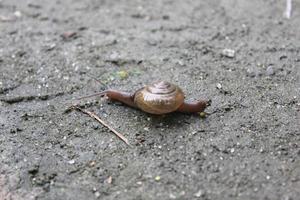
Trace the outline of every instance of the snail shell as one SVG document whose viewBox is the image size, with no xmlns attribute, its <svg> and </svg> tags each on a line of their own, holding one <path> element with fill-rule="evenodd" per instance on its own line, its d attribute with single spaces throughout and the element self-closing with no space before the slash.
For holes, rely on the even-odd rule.
<svg viewBox="0 0 300 200">
<path fill-rule="evenodd" d="M 178 86 L 168 82 L 164 81 L 160 81 L 144 87 L 137 91 L 134 96 L 134 102 L 137 107 L 146 112 L 153 114 L 163 114 L 172 112 L 176 110 L 183 104 L 184 100 L 184 94 L 180 88 Z"/>
</svg>

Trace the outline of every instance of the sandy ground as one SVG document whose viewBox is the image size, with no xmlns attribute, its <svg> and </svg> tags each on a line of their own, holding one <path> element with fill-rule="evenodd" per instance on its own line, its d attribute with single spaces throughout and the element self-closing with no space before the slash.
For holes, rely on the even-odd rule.
<svg viewBox="0 0 300 200">
<path fill-rule="evenodd" d="M 300 195 L 300 135 L 299 131 L 300 57 L 300 4 L 299 0 L 293 0 L 293 13 L 289 20 L 284 18 L 285 0 L 213 0 L 209 1 L 135 0 L 0 0 L 0 181 L 0 199 L 35 199 L 44 200 L 75 199 L 231 199 L 297 200 Z M 181 86 L 189 100 L 200 98 L 212 100 L 212 104 L 207 110 L 207 118 L 203 119 L 196 115 L 174 113 L 163 117 L 156 117 L 114 102 L 110 102 L 100 97 L 82 100 L 88 110 L 93 111 L 128 138 L 131 148 L 126 145 L 100 124 L 88 116 L 76 111 L 64 113 L 65 109 L 76 101 L 72 99 L 109 88 L 133 91 L 155 80 L 168 80 Z M 230 58 L 222 55 L 222 50 L 227 48 L 235 51 L 234 57 Z M 98 78 L 103 84 L 93 80 L 90 76 Z"/>
</svg>

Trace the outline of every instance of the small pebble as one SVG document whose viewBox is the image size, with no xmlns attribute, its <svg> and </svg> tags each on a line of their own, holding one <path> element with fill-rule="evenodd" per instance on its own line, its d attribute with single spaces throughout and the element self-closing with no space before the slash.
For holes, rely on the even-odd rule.
<svg viewBox="0 0 300 200">
<path fill-rule="evenodd" d="M 95 191 L 95 195 L 97 198 L 100 197 L 100 192 L 97 191 L 96 193 Z"/>
<path fill-rule="evenodd" d="M 112 177 L 110 175 L 105 181 L 106 183 L 111 184 L 112 182 Z"/>
<path fill-rule="evenodd" d="M 65 40 L 72 38 L 75 38 L 77 35 L 77 33 L 72 31 L 68 31 L 63 33 L 62 32 L 61 37 Z"/>
<path fill-rule="evenodd" d="M 14 14 L 17 18 L 18 16 L 18 18 L 22 16 L 22 13 L 19 11 L 15 11 Z"/>
<path fill-rule="evenodd" d="M 199 197 L 198 198 L 203 196 L 204 194 L 205 193 L 201 190 L 198 191 L 198 192 L 194 194 L 195 197 Z"/>
<path fill-rule="evenodd" d="M 184 62 L 182 60 L 178 60 L 177 62 L 180 66 L 184 66 Z"/>
<path fill-rule="evenodd" d="M 235 56 L 235 51 L 231 49 L 223 49 L 221 54 L 224 56 L 228 57 L 229 58 L 234 58 Z"/>
<path fill-rule="evenodd" d="M 96 163 L 95 161 L 92 161 L 89 163 L 89 167 L 94 167 Z"/>
<path fill-rule="evenodd" d="M 200 118 L 206 118 L 206 113 L 204 112 L 200 112 L 199 114 Z"/>
<path fill-rule="evenodd" d="M 160 181 L 161 179 L 161 177 L 160 176 L 156 176 L 155 179 L 155 181 Z"/>
<path fill-rule="evenodd" d="M 266 151 L 262 148 L 260 148 L 259 152 L 262 153 Z"/>
<path fill-rule="evenodd" d="M 170 193 L 169 195 L 170 199 L 176 199 L 176 196 L 174 194 Z"/>
<path fill-rule="evenodd" d="M 74 164 L 75 162 L 75 160 L 73 159 L 67 162 L 70 164 Z"/>
<path fill-rule="evenodd" d="M 274 69 L 272 65 L 268 66 L 266 70 L 266 74 L 267 76 L 271 76 L 275 74 L 275 73 Z"/>
<path fill-rule="evenodd" d="M 197 131 L 194 131 L 190 134 L 194 135 L 197 134 Z M 201 118 L 201 115 L 200 116 Z"/>
</svg>

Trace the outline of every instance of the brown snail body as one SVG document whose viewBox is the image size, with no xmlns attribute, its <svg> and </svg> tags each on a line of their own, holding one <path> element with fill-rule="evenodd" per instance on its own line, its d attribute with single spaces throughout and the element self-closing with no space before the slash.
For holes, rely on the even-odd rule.
<svg viewBox="0 0 300 200">
<path fill-rule="evenodd" d="M 133 94 L 125 92 L 114 90 L 106 90 L 97 94 L 86 96 L 89 97 L 99 95 L 106 95 L 109 99 L 121 102 L 132 107 L 138 108 L 148 113 L 155 114 L 164 114 L 174 112 L 174 111 L 191 113 L 202 112 L 210 103 L 210 101 L 201 100 L 193 102 L 184 102 L 184 94 L 178 86 L 168 82 L 164 81 L 159 81 L 144 87 L 138 90 Z"/>
</svg>

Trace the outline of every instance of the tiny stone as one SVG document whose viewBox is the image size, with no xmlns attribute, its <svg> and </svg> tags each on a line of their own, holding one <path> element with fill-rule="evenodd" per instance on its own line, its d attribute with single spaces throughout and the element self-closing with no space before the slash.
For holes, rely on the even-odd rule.
<svg viewBox="0 0 300 200">
<path fill-rule="evenodd" d="M 223 86 L 219 83 L 217 83 L 216 86 L 217 89 L 221 89 L 222 87 Z"/>
<path fill-rule="evenodd" d="M 235 152 L 235 149 L 233 148 L 231 148 L 230 152 L 233 153 Z"/>
<path fill-rule="evenodd" d="M 155 179 L 155 181 L 160 181 L 161 177 L 160 176 L 156 176 Z"/>
<path fill-rule="evenodd" d="M 195 197 L 199 197 L 198 198 L 203 196 L 204 194 L 202 190 L 199 190 L 198 192 L 194 194 Z"/>
<path fill-rule="evenodd" d="M 90 167 L 94 167 L 96 163 L 95 161 L 91 161 L 89 164 Z"/>
<path fill-rule="evenodd" d="M 264 152 L 264 149 L 262 148 L 260 148 L 259 152 L 262 153 Z"/>
<path fill-rule="evenodd" d="M 73 159 L 67 162 L 70 164 L 74 164 L 75 162 L 75 160 Z"/>
<path fill-rule="evenodd" d="M 235 51 L 231 49 L 223 49 L 222 53 L 220 53 L 224 56 L 227 56 L 225 57 L 231 58 L 235 57 Z"/>
<path fill-rule="evenodd" d="M 170 193 L 169 195 L 170 199 L 176 199 L 176 196 L 174 194 Z"/>
<path fill-rule="evenodd" d="M 21 17 L 22 15 L 23 14 L 19 11 L 15 11 L 14 14 L 16 17 Z"/>
<path fill-rule="evenodd" d="M 98 198 L 100 195 L 101 194 L 97 191 L 96 193 L 95 191 L 95 196 Z"/>
<path fill-rule="evenodd" d="M 49 51 L 53 50 L 56 46 L 56 44 L 52 43 L 54 44 L 49 44 L 45 46 L 45 50 L 48 51 Z"/>
<path fill-rule="evenodd" d="M 268 66 L 266 70 L 266 74 L 267 76 L 271 76 L 275 74 L 275 72 L 273 66 L 269 65 L 271 66 Z"/>
<path fill-rule="evenodd" d="M 62 38 L 66 40 L 66 39 L 70 39 L 71 38 L 76 37 L 77 33 L 72 31 L 67 31 L 61 34 L 61 36 Z"/>
<path fill-rule="evenodd" d="M 181 66 L 185 65 L 183 64 L 185 63 L 181 60 L 178 60 L 177 63 Z"/>
<path fill-rule="evenodd" d="M 112 182 L 112 177 L 110 175 L 105 181 L 106 183 L 111 184 Z"/>
</svg>

